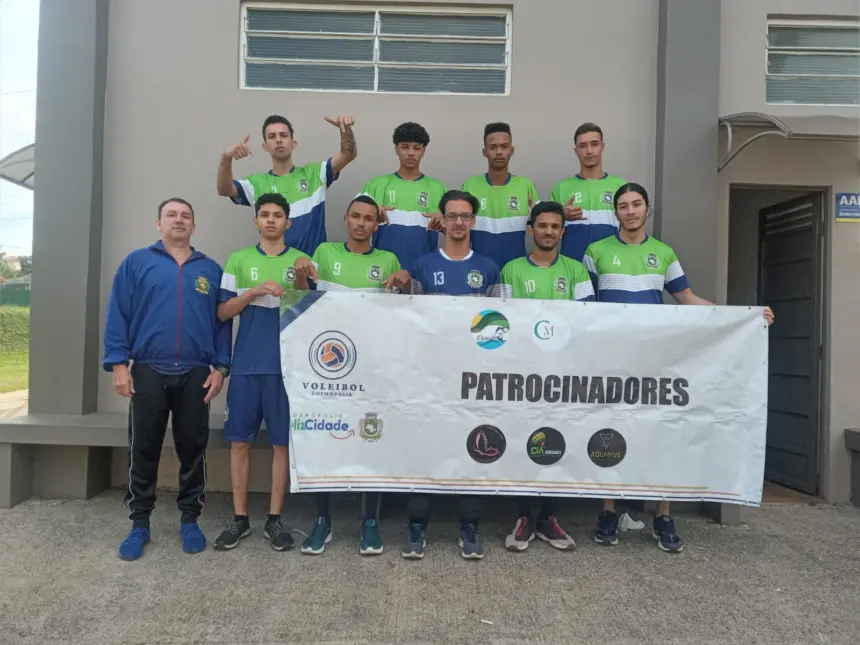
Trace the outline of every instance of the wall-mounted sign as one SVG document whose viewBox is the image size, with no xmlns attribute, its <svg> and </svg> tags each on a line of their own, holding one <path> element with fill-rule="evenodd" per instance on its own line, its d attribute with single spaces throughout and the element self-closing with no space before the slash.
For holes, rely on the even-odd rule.
<svg viewBox="0 0 860 645">
<path fill-rule="evenodd" d="M 835 216 L 836 222 L 849 222 L 860 223 L 860 193 L 836 193 L 836 203 Z"/>
</svg>

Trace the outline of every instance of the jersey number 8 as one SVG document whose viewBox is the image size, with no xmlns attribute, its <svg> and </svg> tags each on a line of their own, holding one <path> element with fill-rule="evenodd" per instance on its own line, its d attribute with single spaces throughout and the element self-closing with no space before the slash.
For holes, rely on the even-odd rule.
<svg viewBox="0 0 860 645">
<path fill-rule="evenodd" d="M 250 269 L 250 276 L 252 281 L 257 281 L 258 279 L 258 270 L 255 266 Z"/>
</svg>

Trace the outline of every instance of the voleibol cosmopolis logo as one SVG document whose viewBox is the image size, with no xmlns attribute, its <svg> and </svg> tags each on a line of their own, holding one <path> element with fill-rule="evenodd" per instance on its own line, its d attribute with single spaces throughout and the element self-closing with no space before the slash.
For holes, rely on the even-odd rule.
<svg viewBox="0 0 860 645">
<path fill-rule="evenodd" d="M 331 330 L 319 334 L 310 345 L 309 354 L 309 362 L 312 368 L 320 377 L 331 380 L 341 379 L 348 375 L 354 368 L 357 358 L 357 352 L 353 341 L 345 334 L 338 331 Z"/>
<path fill-rule="evenodd" d="M 482 464 L 490 464 L 500 459 L 503 455 L 506 449 L 506 439 L 503 433 L 497 427 L 490 425 L 482 424 L 471 431 L 467 438 L 466 445 L 467 451 L 471 458 L 475 461 Z"/>
<path fill-rule="evenodd" d="M 471 331 L 476 343 L 480 348 L 491 350 L 499 348 L 505 344 L 507 336 L 510 330 L 510 325 L 506 317 L 498 311 L 492 310 L 483 310 L 473 318 L 471 325 Z"/>
<path fill-rule="evenodd" d="M 542 317 L 533 323 L 532 334 L 532 338 L 536 345 L 545 351 L 554 352 L 566 346 L 571 338 L 570 327 L 561 319 Z"/>
</svg>

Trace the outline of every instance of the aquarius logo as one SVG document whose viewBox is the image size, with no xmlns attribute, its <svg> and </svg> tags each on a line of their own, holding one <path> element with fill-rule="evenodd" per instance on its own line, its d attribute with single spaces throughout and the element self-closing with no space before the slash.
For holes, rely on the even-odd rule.
<svg viewBox="0 0 860 645">
<path fill-rule="evenodd" d="M 340 379 L 348 375 L 354 367 L 357 358 L 357 354 L 354 343 L 347 335 L 337 331 L 327 331 L 317 336 L 311 344 L 309 351 L 309 361 L 312 368 L 319 376 L 332 380 Z"/>
<path fill-rule="evenodd" d="M 479 347 L 490 350 L 496 349 L 501 347 L 505 344 L 507 336 L 510 330 L 510 325 L 506 317 L 498 311 L 492 310 L 484 310 L 474 317 L 471 324 L 471 331 L 474 338 Z"/>
</svg>

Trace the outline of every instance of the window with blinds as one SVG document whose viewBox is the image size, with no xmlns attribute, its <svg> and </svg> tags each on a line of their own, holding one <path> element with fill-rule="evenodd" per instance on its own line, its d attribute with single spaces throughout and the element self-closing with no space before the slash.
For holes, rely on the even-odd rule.
<svg viewBox="0 0 860 645">
<path fill-rule="evenodd" d="M 860 105 L 860 22 L 808 22 L 772 20 L 768 24 L 767 44 L 766 103 L 833 105 Z"/>
<path fill-rule="evenodd" d="M 242 87 L 250 88 L 332 91 L 394 92 L 399 93 L 507 94 L 509 90 L 510 40 L 510 11 L 444 8 L 384 8 L 371 6 L 281 5 L 247 3 L 243 6 Z"/>
</svg>

